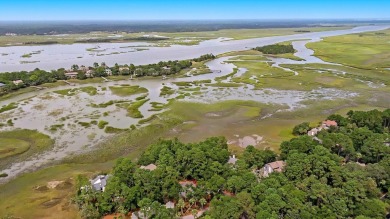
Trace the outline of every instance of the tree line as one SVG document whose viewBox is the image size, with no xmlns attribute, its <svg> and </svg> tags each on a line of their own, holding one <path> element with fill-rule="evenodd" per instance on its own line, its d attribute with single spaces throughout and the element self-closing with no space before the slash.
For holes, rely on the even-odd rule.
<svg viewBox="0 0 390 219">
<path fill-rule="evenodd" d="M 78 72 L 77 79 L 82 80 L 86 79 L 87 75 L 85 69 L 94 71 L 92 77 L 107 77 L 108 75 L 106 69 L 110 70 L 112 75 L 132 75 L 136 77 L 151 76 L 156 76 L 176 74 L 183 70 L 191 67 L 193 62 L 200 62 L 210 60 L 215 58 L 215 56 L 211 54 L 206 54 L 194 59 L 188 60 L 161 61 L 161 62 L 155 64 L 141 65 L 136 66 L 133 64 L 120 65 L 116 64 L 109 68 L 104 62 L 99 65 L 99 63 L 94 63 L 93 66 L 86 67 L 73 64 L 70 69 L 71 71 Z M 22 88 L 31 86 L 35 86 L 47 83 L 52 83 L 61 80 L 66 80 L 67 78 L 65 74 L 68 71 L 64 68 L 60 68 L 56 70 L 48 71 L 42 70 L 37 68 L 32 71 L 24 71 L 0 73 L 0 83 L 4 83 L 6 85 L 0 88 L 0 95 Z M 12 83 L 17 80 L 22 80 L 24 83 L 16 84 Z"/>
<path fill-rule="evenodd" d="M 253 218 L 276 218 L 356 218 L 360 219 L 377 218 L 385 218 L 390 206 L 388 191 L 390 187 L 390 154 L 389 137 L 390 109 L 383 111 L 374 110 L 366 112 L 350 111 L 347 116 L 332 115 L 327 118 L 336 120 L 339 125 L 322 131 L 314 138 L 303 134 L 281 144 L 279 154 L 267 149 L 260 150 L 249 145 L 235 163 L 228 163 L 230 153 L 226 141 L 223 137 L 213 137 L 202 142 L 185 144 L 176 140 L 162 140 L 148 147 L 136 163 L 126 158 L 118 159 L 113 169 L 104 192 L 98 192 L 91 189 L 78 189 L 74 201 L 80 209 L 84 218 L 98 218 L 104 215 L 116 212 L 124 214 L 140 210 L 146 218 L 175 218 L 188 214 L 195 214 L 207 206 L 208 210 L 202 215 L 204 219 Z M 266 164 L 276 160 L 284 160 L 286 164 L 282 172 L 275 172 L 265 178 L 256 173 Z M 88 188 L 89 182 L 85 177 L 78 176 L 78 188 Z M 139 165 L 157 164 L 157 169 L 151 171 L 139 168 Z M 175 209 L 166 209 L 164 203 L 170 201 L 176 203 Z M 184 180 L 195 182 L 182 186 L 179 182 Z"/>
<path fill-rule="evenodd" d="M 285 45 L 279 44 L 275 44 L 273 45 L 269 45 L 260 47 L 256 47 L 253 49 L 261 52 L 265 54 L 277 54 L 294 53 L 295 51 L 295 50 L 292 45 Z"/>
</svg>

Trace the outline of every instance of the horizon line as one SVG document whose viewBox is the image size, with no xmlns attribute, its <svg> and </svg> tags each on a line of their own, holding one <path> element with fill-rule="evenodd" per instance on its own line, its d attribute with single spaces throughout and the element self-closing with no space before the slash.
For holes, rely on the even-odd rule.
<svg viewBox="0 0 390 219">
<path fill-rule="evenodd" d="M 390 21 L 390 17 L 388 18 L 249 18 L 242 19 L 240 18 L 208 18 L 186 19 L 63 19 L 43 20 L 45 19 L 39 20 L 1 20 L 0 18 L 0 22 L 56 22 L 79 21 L 127 21 L 125 22 L 134 21 L 325 21 L 381 21 Z"/>
</svg>

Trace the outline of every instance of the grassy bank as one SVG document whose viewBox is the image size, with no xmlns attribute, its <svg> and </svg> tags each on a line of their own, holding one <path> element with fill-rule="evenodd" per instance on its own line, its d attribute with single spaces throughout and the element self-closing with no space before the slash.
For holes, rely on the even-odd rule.
<svg viewBox="0 0 390 219">
<path fill-rule="evenodd" d="M 144 93 L 147 93 L 148 91 L 147 89 L 139 86 L 121 85 L 123 86 L 111 86 L 109 87 L 113 94 L 120 96 L 127 96 Z"/>
<path fill-rule="evenodd" d="M 314 50 L 317 57 L 329 62 L 340 63 L 344 65 L 351 66 L 362 69 L 390 68 L 390 52 L 388 48 L 390 47 L 390 30 L 382 30 L 384 31 L 365 33 L 353 34 L 326 38 L 322 41 L 308 44 L 307 47 Z"/>
<path fill-rule="evenodd" d="M 54 142 L 49 136 L 45 135 L 34 130 L 16 129 L 17 130 L 0 132 L 0 139 L 2 142 L 0 146 L 0 168 L 4 168 L 12 162 L 17 160 L 19 161 L 24 160 L 31 156 L 42 152 L 49 149 L 53 146 Z"/>
</svg>

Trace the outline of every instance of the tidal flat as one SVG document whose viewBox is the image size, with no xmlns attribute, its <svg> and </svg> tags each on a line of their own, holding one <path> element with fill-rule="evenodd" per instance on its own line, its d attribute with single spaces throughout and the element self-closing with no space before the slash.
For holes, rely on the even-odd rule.
<svg viewBox="0 0 390 219">
<path fill-rule="evenodd" d="M 0 131 L 11 131 L 19 128 L 34 129 L 51 139 L 51 145 L 19 161 L 16 154 L 13 160 L 8 160 L 0 172 L 8 174 L 0 182 L 12 181 L 1 186 L 0 212 L 24 217 L 29 215 L 18 203 L 28 203 L 28 207 L 40 209 L 33 212 L 33 217 L 47 217 L 53 209 L 64 213 L 62 217 L 74 217 L 78 213 L 69 203 L 70 196 L 65 194 L 70 192 L 74 186 L 75 175 L 82 174 L 89 176 L 111 169 L 114 159 L 124 156 L 136 159 L 146 146 L 161 138 L 171 138 L 176 137 L 185 142 L 192 142 L 205 137 L 222 135 L 228 139 L 230 151 L 239 155 L 248 144 L 254 144 L 258 148 L 269 148 L 277 152 L 281 142 L 292 138 L 291 127 L 307 120 L 316 125 L 323 118 L 333 113 L 345 114 L 350 109 L 362 110 L 381 109 L 390 106 L 389 89 L 389 72 L 385 65 L 386 60 L 364 69 L 341 63 L 336 60 L 315 58 L 317 51 L 315 47 L 328 42 L 324 41 L 311 42 L 310 50 L 300 40 L 291 43 L 298 52 L 293 55 L 302 59 L 288 60 L 270 56 L 249 50 L 223 54 L 218 58 L 205 64 L 209 70 L 209 74 L 189 75 L 180 75 L 164 80 L 160 78 L 130 80 L 125 77 L 112 77 L 108 83 L 98 79 L 84 80 L 74 86 L 59 84 L 42 90 L 26 92 L 1 100 L 0 107 L 12 104 L 16 107 L 0 113 Z M 36 189 L 53 181 L 69 182 L 70 186 L 62 190 L 52 189 L 42 192 Z M 129 115 L 129 107 L 135 105 L 142 117 L 134 118 Z M 56 200 L 53 206 L 46 207 L 41 203 Z M 27 150 L 22 144 L 17 151 Z M 36 172 L 21 174 L 40 169 Z M 12 125 L 6 122 L 11 119 Z"/>
</svg>

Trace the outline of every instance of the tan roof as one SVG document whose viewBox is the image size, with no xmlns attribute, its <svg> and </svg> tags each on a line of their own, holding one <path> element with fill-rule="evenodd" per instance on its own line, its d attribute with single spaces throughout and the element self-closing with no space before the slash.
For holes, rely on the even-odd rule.
<svg viewBox="0 0 390 219">
<path fill-rule="evenodd" d="M 327 121 L 323 121 L 323 125 L 324 124 L 329 127 L 332 126 L 337 126 L 338 125 L 336 121 L 330 120 L 325 120 Z"/>
<path fill-rule="evenodd" d="M 276 162 L 272 162 L 265 165 L 267 165 L 271 166 L 271 167 L 274 171 L 281 172 L 282 172 L 285 165 L 285 162 L 283 161 L 274 161 Z"/>
<path fill-rule="evenodd" d="M 187 180 L 183 180 L 185 181 L 179 181 L 179 184 L 183 187 L 187 186 L 188 185 L 193 185 L 191 186 L 196 187 L 197 183 L 194 179 L 193 181 Z"/>
<path fill-rule="evenodd" d="M 151 171 L 155 170 L 157 167 L 157 166 L 153 164 L 150 164 L 146 166 L 141 166 L 140 169 L 150 170 Z"/>
<path fill-rule="evenodd" d="M 166 206 L 167 209 L 171 209 L 175 208 L 175 203 L 170 201 L 168 202 L 167 202 L 165 206 Z"/>
</svg>

